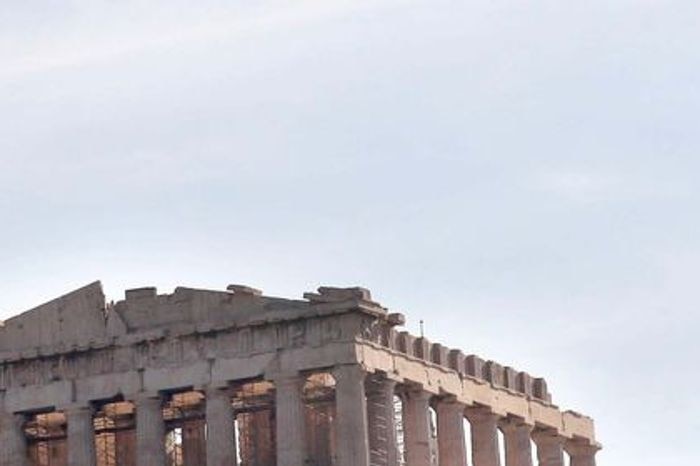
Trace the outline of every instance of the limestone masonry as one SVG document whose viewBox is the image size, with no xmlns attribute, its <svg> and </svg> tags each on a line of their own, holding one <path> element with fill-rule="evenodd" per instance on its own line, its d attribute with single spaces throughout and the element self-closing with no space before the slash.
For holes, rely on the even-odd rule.
<svg viewBox="0 0 700 466">
<path fill-rule="evenodd" d="M 322 288 L 297 300 L 268 297 L 248 286 L 232 285 L 224 292 L 177 287 L 173 294 L 159 296 L 153 287 L 126 291 L 125 301 L 107 304 L 100 283 L 95 283 L 0 323 L 0 466 L 467 466 L 531 466 L 534 461 L 541 466 L 563 466 L 567 454 L 572 466 L 594 466 L 598 447 L 591 418 L 555 406 L 544 379 L 399 331 L 405 317 L 382 308 L 364 288 Z"/>
</svg>

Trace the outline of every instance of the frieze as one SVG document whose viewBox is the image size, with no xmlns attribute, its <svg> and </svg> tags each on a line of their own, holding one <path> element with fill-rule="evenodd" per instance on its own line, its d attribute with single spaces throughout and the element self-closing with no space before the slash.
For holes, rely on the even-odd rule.
<svg viewBox="0 0 700 466">
<path fill-rule="evenodd" d="M 359 331 L 359 319 L 340 314 L 285 322 L 278 322 L 265 326 L 256 326 L 186 334 L 154 337 L 150 332 L 147 339 L 139 340 L 132 335 L 127 339 L 115 339 L 111 346 L 103 346 L 99 349 L 88 349 L 35 357 L 31 359 L 23 359 L 0 362 L 0 388 L 43 385 L 53 381 L 78 379 L 95 376 L 139 370 L 172 368 L 217 358 L 243 357 L 280 350 L 322 345 L 341 340 L 353 340 Z"/>
</svg>

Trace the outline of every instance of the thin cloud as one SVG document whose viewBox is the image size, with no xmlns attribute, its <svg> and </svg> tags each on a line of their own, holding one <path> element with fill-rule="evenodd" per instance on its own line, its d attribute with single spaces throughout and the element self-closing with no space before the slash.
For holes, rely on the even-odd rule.
<svg viewBox="0 0 700 466">
<path fill-rule="evenodd" d="M 693 187 L 677 178 L 672 184 L 658 174 L 654 177 L 635 173 L 619 174 L 613 173 L 577 171 L 546 171 L 535 174 L 529 186 L 534 190 L 554 195 L 558 197 L 579 203 L 588 203 L 647 200 L 652 199 L 671 199 L 686 198 L 692 195 L 694 191 Z"/>
<path fill-rule="evenodd" d="M 592 202 L 604 200 L 609 200 L 617 197 L 624 187 L 622 179 L 618 177 L 609 175 L 579 172 L 547 172 L 536 175 L 533 185 L 535 189 L 550 193 L 572 200 L 580 202 Z"/>
<path fill-rule="evenodd" d="M 403 2 L 395 0 L 377 6 L 374 2 L 341 0 L 332 2 L 318 2 L 310 0 L 292 2 L 278 2 L 274 7 L 207 9 L 194 10 L 194 19 L 180 10 L 176 16 L 171 9 L 164 11 L 155 4 L 151 7 L 143 7 L 129 11 L 110 9 L 106 15 L 104 10 L 78 7 L 71 26 L 55 31 L 50 35 L 38 35 L 20 38 L 0 34 L 0 57 L 4 62 L 0 72 L 0 79 L 19 79 L 29 74 L 39 73 L 61 68 L 83 66 L 96 63 L 108 63 L 118 58 L 163 49 L 172 49 L 185 44 L 190 44 L 233 40 L 252 35 L 262 35 L 300 28 L 314 22 L 325 21 L 335 17 L 371 10 L 379 12 Z M 103 29 L 95 26 L 104 25 Z"/>
</svg>

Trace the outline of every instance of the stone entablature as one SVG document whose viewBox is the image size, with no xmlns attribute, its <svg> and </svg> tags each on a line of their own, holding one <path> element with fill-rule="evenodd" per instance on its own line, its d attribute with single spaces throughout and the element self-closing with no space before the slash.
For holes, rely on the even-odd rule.
<svg viewBox="0 0 700 466">
<path fill-rule="evenodd" d="M 397 330 L 405 322 L 402 314 L 390 313 L 375 301 L 366 289 L 323 287 L 299 300 L 266 297 L 258 289 L 232 284 L 225 292 L 178 287 L 173 294 L 159 295 L 154 287 L 128 290 L 124 301 L 107 304 L 99 281 L 6 321 L 0 328 L 0 417 L 64 410 L 68 419 L 86 420 L 73 412 L 76 407 L 99 406 L 112 400 L 129 400 L 146 409 L 146 400 L 189 390 L 207 394 L 207 401 L 222 407 L 222 398 L 214 395 L 241 381 L 271 380 L 277 387 L 278 416 L 290 423 L 297 422 L 300 399 L 294 390 L 298 383 L 296 374 L 332 373 L 339 381 L 336 403 L 356 406 L 363 403 L 351 389 L 357 371 L 391 387 L 389 393 L 403 394 L 406 413 L 425 410 L 429 403 L 448 399 L 468 416 L 476 436 L 482 419 L 494 419 L 504 434 L 511 423 L 528 426 L 528 431 L 545 432 L 577 452 L 588 447 L 598 449 L 592 420 L 580 414 L 557 409 L 543 379 Z M 462 415 L 439 404 L 444 431 L 454 429 Z M 461 456 L 461 446 L 445 441 L 439 444 L 451 456 Z M 298 459 L 293 442 L 276 446 Z M 416 441 L 414 447 L 407 446 L 407 454 L 418 459 L 421 442 Z M 363 466 L 363 461 L 344 458 L 339 464 Z M 375 429 L 370 410 L 368 430 Z M 155 422 L 152 413 L 141 422 Z M 385 458 L 376 464 L 397 464 Z M 357 419 L 351 420 L 355 428 L 363 428 Z M 409 442 L 416 429 L 405 432 Z M 494 434 L 485 426 L 483 436 Z M 1 459 L 0 466 L 15 466 Z M 347 426 L 339 420 L 338 430 Z M 217 425 L 227 426 L 217 417 Z"/>
<path fill-rule="evenodd" d="M 362 326 L 364 316 L 382 317 L 381 309 L 355 299 L 313 304 L 306 302 L 263 297 L 252 293 L 219 292 L 178 288 L 173 295 L 156 295 L 155 288 L 127 291 L 127 299 L 106 307 L 104 302 L 94 308 L 94 312 L 104 313 L 104 322 L 97 326 L 93 320 L 74 341 L 34 347 L 26 339 L 23 351 L 4 352 L 0 357 L 0 390 L 4 390 L 4 403 L 13 410 L 35 411 L 54 405 L 111 398 L 134 393 L 221 384 L 231 380 L 253 378 L 276 370 L 276 366 L 298 371 L 331 368 L 338 364 L 355 362 L 353 343 Z M 83 302 L 84 294 L 93 295 L 98 283 L 60 299 L 65 305 L 73 300 Z M 0 342 L 15 329 L 23 330 L 22 315 L 12 319 L 0 333 Z M 29 313 L 32 325 L 45 325 L 36 323 L 35 309 Z M 46 321 L 56 318 L 56 314 L 46 315 Z M 51 303 L 39 308 L 55 309 Z M 153 315 L 153 323 L 146 319 L 146 315 Z"/>
</svg>

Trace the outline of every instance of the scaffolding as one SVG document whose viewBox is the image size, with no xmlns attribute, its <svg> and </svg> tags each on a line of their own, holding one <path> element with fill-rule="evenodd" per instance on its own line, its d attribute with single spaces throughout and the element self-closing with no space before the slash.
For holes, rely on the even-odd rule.
<svg viewBox="0 0 700 466">
<path fill-rule="evenodd" d="M 238 459 L 240 466 L 276 466 L 275 386 L 271 381 L 253 380 L 233 386 L 231 398 L 234 428 Z M 162 408 L 166 434 L 164 441 L 167 466 L 206 466 L 206 439 L 207 435 L 205 396 L 196 390 L 169 394 Z M 308 376 L 303 387 L 303 394 L 307 455 L 305 466 L 332 466 L 336 463 L 335 426 L 335 381 L 331 374 L 323 372 Z M 127 401 L 111 401 L 96 406 L 94 419 L 96 466 L 136 466 L 136 428 L 134 403 Z M 31 466 L 67 466 L 67 442 L 66 417 L 61 411 L 30 415 L 24 428 L 28 442 Z"/>
<path fill-rule="evenodd" d="M 165 446 L 167 466 L 206 466 L 206 453 L 205 449 L 206 435 L 205 406 L 205 398 L 202 393 L 193 391 L 174 393 L 164 407 L 163 412 L 166 428 Z"/>
<path fill-rule="evenodd" d="M 332 466 L 335 462 L 336 447 L 335 442 L 335 424 L 334 420 L 336 416 L 335 401 L 335 380 L 330 373 L 317 373 L 308 377 L 303 390 L 307 439 L 307 449 L 308 459 L 307 464 L 311 466 Z"/>
<path fill-rule="evenodd" d="M 135 466 L 135 447 L 136 441 L 134 407 L 131 402 L 115 402 L 102 405 L 97 411 L 94 418 L 96 459 L 97 466 Z"/>
<path fill-rule="evenodd" d="M 54 412 L 49 413 L 37 414 L 30 417 L 28 421 L 25 425 L 25 434 L 27 439 L 30 461 L 33 466 L 66 466 L 67 460 L 67 442 L 66 419 L 64 413 Z"/>
</svg>

